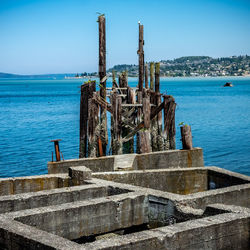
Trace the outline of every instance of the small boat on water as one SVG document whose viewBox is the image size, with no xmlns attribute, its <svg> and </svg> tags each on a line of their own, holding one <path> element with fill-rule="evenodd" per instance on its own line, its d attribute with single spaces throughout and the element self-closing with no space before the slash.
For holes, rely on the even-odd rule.
<svg viewBox="0 0 250 250">
<path fill-rule="evenodd" d="M 233 84 L 230 82 L 228 82 L 224 84 L 224 87 L 233 87 Z"/>
</svg>

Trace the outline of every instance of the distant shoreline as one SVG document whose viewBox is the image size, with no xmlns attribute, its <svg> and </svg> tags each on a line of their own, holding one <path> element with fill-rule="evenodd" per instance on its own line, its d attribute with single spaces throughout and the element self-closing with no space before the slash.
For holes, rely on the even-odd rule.
<svg viewBox="0 0 250 250">
<path fill-rule="evenodd" d="M 170 76 L 162 76 L 159 78 L 164 79 L 191 79 L 195 80 L 195 79 L 199 80 L 206 79 L 245 79 L 250 78 L 250 75 L 246 75 L 244 76 L 174 76 L 176 77 Z M 99 79 L 98 75 L 97 77 L 61 77 L 55 78 L 57 77 L 45 78 L 41 77 L 41 78 L 36 77 L 32 78 L 33 77 L 26 77 L 28 78 L 23 77 L 11 78 L 13 77 L 7 78 L 1 78 L 0 76 L 0 80 L 84 80 L 82 81 L 86 80 L 87 81 L 91 79 L 91 80 L 95 80 Z M 139 77 L 130 77 L 130 76 L 127 78 L 132 79 L 136 79 Z M 112 76 L 109 76 L 108 79 L 112 79 Z"/>
</svg>

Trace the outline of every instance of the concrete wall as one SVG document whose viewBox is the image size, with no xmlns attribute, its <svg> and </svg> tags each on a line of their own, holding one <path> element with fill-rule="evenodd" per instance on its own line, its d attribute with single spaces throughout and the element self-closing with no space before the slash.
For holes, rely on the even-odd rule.
<svg viewBox="0 0 250 250">
<path fill-rule="evenodd" d="M 24 212 L 17 212 L 9 215 L 18 221 L 23 223 L 68 239 L 76 239 L 84 236 L 88 236 L 94 234 L 100 234 L 113 231 L 119 229 L 130 227 L 134 225 L 140 225 L 148 222 L 147 209 L 147 198 L 143 195 L 129 194 L 120 194 L 122 195 L 113 196 L 108 199 L 106 198 L 101 198 L 91 201 L 85 201 L 57 206 L 40 209 L 36 209 Z"/>
<path fill-rule="evenodd" d="M 132 163 L 133 169 L 136 170 L 152 169 L 175 168 L 183 168 L 204 167 L 203 153 L 201 148 L 195 148 L 191 150 L 175 150 L 163 151 L 155 152 L 147 154 L 130 154 L 135 158 Z M 114 171 L 115 169 L 119 169 L 119 166 L 115 166 L 115 156 L 106 156 L 108 157 L 90 158 L 85 158 L 72 160 L 68 160 L 57 162 L 48 162 L 48 174 L 63 173 L 68 173 L 69 167 L 78 166 L 84 166 L 88 168 L 93 172 L 101 172 Z"/>
<path fill-rule="evenodd" d="M 183 169 L 153 170 L 139 171 L 141 170 L 133 171 L 110 172 L 102 173 L 93 173 L 93 177 L 115 182 L 131 184 L 134 185 L 163 191 L 180 194 L 188 194 L 198 192 L 207 191 L 207 172 L 205 168 L 197 168 L 195 169 Z"/>
<path fill-rule="evenodd" d="M 48 168 L 48 174 L 64 173 L 68 173 L 70 167 L 77 166 L 84 166 L 90 169 L 91 171 L 96 172 L 113 171 L 114 169 L 114 157 L 112 156 L 105 156 L 107 157 L 91 158 L 84 158 L 72 160 L 68 160 L 57 162 L 48 162 L 47 166 Z"/>
<path fill-rule="evenodd" d="M 0 197 L 0 213 L 4 213 L 9 212 L 35 208 L 56 205 L 66 203 L 79 201 L 87 199 L 92 199 L 101 197 L 105 197 L 110 195 L 119 194 L 120 190 L 110 190 L 110 188 L 104 186 L 90 185 L 85 185 L 83 186 L 78 186 L 74 187 L 57 189 L 45 191 L 41 191 L 36 193 L 28 193 L 16 195 L 4 196 Z"/>
<path fill-rule="evenodd" d="M 223 249 L 232 250 L 236 249 L 249 250 L 249 224 L 250 220 L 247 216 L 242 214 L 227 213 L 204 218 L 176 224 L 147 231 L 140 232 L 132 235 L 128 235 L 112 238 L 112 240 L 102 240 L 89 244 L 85 244 L 86 249 L 97 249 L 114 250 L 127 249 L 125 250 L 140 249 L 148 250 L 155 249 L 162 250 L 167 249 L 190 250 L 202 250 L 206 249 L 215 250 Z"/>
<path fill-rule="evenodd" d="M 58 188 L 65 187 L 69 186 L 68 177 L 67 175 L 42 175 L 38 176 L 21 177 L 13 178 L 1 178 L 0 181 L 0 196 L 17 194 L 31 192 L 35 192 L 43 190 L 53 189 Z"/>
<path fill-rule="evenodd" d="M 162 151 L 145 154 L 143 154 L 137 155 L 135 163 L 133 167 L 133 168 L 137 170 L 154 169 L 185 168 L 204 167 L 203 154 L 202 149 L 200 148 L 195 148 L 191 150 L 176 150 Z"/>
</svg>

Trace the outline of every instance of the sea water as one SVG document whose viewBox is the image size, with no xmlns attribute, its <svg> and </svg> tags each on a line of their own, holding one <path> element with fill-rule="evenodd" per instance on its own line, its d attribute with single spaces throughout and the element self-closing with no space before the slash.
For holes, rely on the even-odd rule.
<svg viewBox="0 0 250 250">
<path fill-rule="evenodd" d="M 51 160 L 53 148 L 52 139 L 63 139 L 60 143 L 60 149 L 65 159 L 77 158 L 79 154 L 79 119 L 80 85 L 84 83 L 82 79 L 66 80 L 34 80 L 14 79 L 8 80 L 0 79 L 0 177 L 7 177 L 47 174 L 47 162 Z M 161 92 L 166 94 L 173 95 L 177 103 L 176 114 L 176 139 L 177 149 L 181 148 L 179 123 L 183 122 L 192 126 L 193 142 L 194 147 L 203 147 L 205 166 L 216 166 L 244 174 L 250 175 L 250 78 L 238 78 L 161 78 Z M 130 78 L 129 82 L 130 86 L 136 87 L 137 79 Z M 231 82 L 235 87 L 222 87 L 226 82 Z M 108 85 L 112 85 L 109 80 Z"/>
</svg>

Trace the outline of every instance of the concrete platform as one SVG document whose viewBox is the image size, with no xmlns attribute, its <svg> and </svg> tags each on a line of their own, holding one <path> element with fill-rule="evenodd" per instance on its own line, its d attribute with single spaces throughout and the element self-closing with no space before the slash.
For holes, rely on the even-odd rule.
<svg viewBox="0 0 250 250">
<path fill-rule="evenodd" d="M 250 177 L 224 170 L 217 167 L 204 167 L 202 149 L 178 150 L 139 155 L 103 157 L 95 159 L 87 159 L 73 160 L 54 163 L 48 163 L 49 175 L 30 177 L 0 179 L 0 249 L 144 249 L 249 249 L 250 201 Z"/>
</svg>

